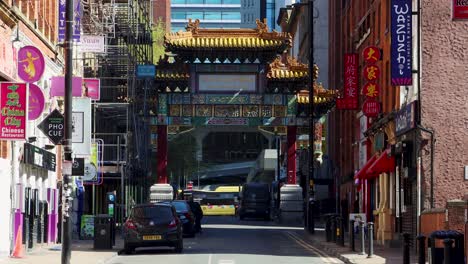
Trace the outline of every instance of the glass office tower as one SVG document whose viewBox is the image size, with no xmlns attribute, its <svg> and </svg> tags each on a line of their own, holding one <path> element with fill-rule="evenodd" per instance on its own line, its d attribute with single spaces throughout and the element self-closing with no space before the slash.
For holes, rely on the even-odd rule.
<svg viewBox="0 0 468 264">
<path fill-rule="evenodd" d="M 171 31 L 176 32 L 180 30 L 184 31 L 189 19 L 193 20 L 198 19 L 200 20 L 200 27 L 205 28 L 240 28 L 241 20 L 241 15 L 240 11 L 241 5 L 241 0 L 171 0 Z"/>
</svg>

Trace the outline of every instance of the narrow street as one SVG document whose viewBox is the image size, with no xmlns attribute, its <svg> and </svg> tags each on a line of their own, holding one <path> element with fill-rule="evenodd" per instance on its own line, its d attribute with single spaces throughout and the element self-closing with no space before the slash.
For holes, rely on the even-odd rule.
<svg viewBox="0 0 468 264">
<path fill-rule="evenodd" d="M 249 264 L 272 263 L 278 264 L 327 263 L 343 263 L 339 260 L 328 256 L 323 252 L 306 243 L 302 237 L 305 233 L 302 227 L 285 227 L 279 226 L 273 222 L 257 221 L 253 220 L 241 221 L 234 217 L 229 216 L 225 217 L 207 217 L 204 221 L 202 234 L 192 238 L 184 238 L 184 250 L 182 254 L 173 253 L 172 249 L 157 248 L 139 249 L 133 255 L 120 255 L 106 263 L 118 264 L 129 263 L 134 264 L 155 262 L 162 263 L 183 264 L 181 263 L 198 264 Z"/>
</svg>

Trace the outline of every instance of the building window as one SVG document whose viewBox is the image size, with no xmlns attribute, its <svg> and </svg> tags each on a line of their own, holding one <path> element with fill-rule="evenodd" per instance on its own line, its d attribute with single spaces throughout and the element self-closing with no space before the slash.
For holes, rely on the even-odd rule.
<svg viewBox="0 0 468 264">
<path fill-rule="evenodd" d="M 240 0 L 223 0 L 223 4 L 236 4 L 240 5 L 241 4 Z"/>
<path fill-rule="evenodd" d="M 204 17 L 205 20 L 221 20 L 222 18 L 221 12 L 205 12 Z"/>
<path fill-rule="evenodd" d="M 176 11 L 171 13 L 171 18 L 174 19 L 186 19 L 186 13 L 184 12 Z"/>
<path fill-rule="evenodd" d="M 203 19 L 204 14 L 202 13 L 204 12 L 186 12 L 186 18 L 189 19 Z"/>
<path fill-rule="evenodd" d="M 238 12 L 222 12 L 222 19 L 225 20 L 240 20 L 241 18 L 240 13 Z"/>
<path fill-rule="evenodd" d="M 174 4 L 185 4 L 186 1 L 184 0 L 172 0 L 171 3 Z"/>
<path fill-rule="evenodd" d="M 222 2 L 222 0 L 205 0 L 205 3 L 208 4 L 221 4 Z"/>
</svg>

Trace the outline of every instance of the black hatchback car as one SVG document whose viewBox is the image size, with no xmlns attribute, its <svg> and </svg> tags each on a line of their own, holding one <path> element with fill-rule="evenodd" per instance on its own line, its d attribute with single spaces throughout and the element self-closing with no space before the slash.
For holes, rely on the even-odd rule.
<svg viewBox="0 0 468 264">
<path fill-rule="evenodd" d="M 175 208 L 178 216 L 182 223 L 183 227 L 183 232 L 184 234 L 189 236 L 190 237 L 194 237 L 196 232 L 195 227 L 195 216 L 191 209 L 191 208 L 187 201 L 183 200 L 175 200 L 170 202 Z"/>
<path fill-rule="evenodd" d="M 163 246 L 174 247 L 176 253 L 181 253 L 183 249 L 183 243 L 182 224 L 176 212 L 175 208 L 171 204 L 163 203 L 156 203 L 154 204 L 147 204 L 137 205 L 132 208 L 130 215 L 124 225 L 124 249 L 126 253 L 132 253 L 136 248 L 143 247 L 152 247 Z"/>
</svg>

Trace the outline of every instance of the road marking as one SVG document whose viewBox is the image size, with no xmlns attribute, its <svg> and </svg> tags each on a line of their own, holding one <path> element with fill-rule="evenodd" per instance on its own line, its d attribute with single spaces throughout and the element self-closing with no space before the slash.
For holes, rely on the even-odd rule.
<svg viewBox="0 0 468 264">
<path fill-rule="evenodd" d="M 212 254 L 209 254 L 208 263 L 209 264 L 211 264 L 212 260 Z"/>
<path fill-rule="evenodd" d="M 319 249 L 311 245 L 302 239 L 296 234 L 292 232 L 286 232 L 287 236 L 293 240 L 307 250 L 314 253 L 320 257 L 323 262 L 328 263 L 343 263 L 335 258 L 331 257 L 326 253 Z"/>
<path fill-rule="evenodd" d="M 219 259 L 218 264 L 235 264 L 235 261 L 233 260 L 220 260 Z"/>
</svg>

